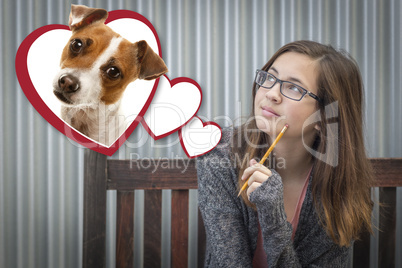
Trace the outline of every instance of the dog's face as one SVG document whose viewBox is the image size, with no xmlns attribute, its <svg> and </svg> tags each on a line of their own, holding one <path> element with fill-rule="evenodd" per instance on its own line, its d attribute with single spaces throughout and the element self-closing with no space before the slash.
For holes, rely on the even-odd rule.
<svg viewBox="0 0 402 268">
<path fill-rule="evenodd" d="M 107 105 L 117 102 L 121 97 L 127 85 L 137 79 L 143 79 L 150 80 L 155 79 L 167 72 L 167 68 L 162 59 L 143 41 L 132 43 L 122 37 L 104 24 L 107 14 L 106 10 L 72 5 L 69 24 L 72 31 L 72 36 L 62 52 L 60 63 L 61 70 L 56 76 L 53 84 L 54 94 L 66 106 L 92 106 L 103 102 Z"/>
</svg>

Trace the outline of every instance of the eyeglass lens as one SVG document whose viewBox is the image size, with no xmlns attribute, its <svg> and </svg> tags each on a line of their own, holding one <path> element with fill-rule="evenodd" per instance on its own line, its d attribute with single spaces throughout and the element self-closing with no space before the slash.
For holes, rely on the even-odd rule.
<svg viewBox="0 0 402 268">
<path fill-rule="evenodd" d="M 268 89 L 272 88 L 275 84 L 277 82 L 281 83 L 281 93 L 285 96 L 291 99 L 298 100 L 299 100 L 303 97 L 304 91 L 303 89 L 296 85 L 290 82 L 282 81 L 281 81 L 271 74 L 262 71 L 258 71 L 256 75 L 256 77 L 255 81 L 258 85 Z"/>
</svg>

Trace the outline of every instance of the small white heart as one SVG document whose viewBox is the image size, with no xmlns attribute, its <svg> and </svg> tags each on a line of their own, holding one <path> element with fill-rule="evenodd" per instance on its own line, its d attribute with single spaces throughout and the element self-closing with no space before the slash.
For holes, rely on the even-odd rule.
<svg viewBox="0 0 402 268">
<path fill-rule="evenodd" d="M 182 147 L 185 152 L 189 158 L 194 158 L 205 154 L 213 149 L 217 146 L 220 141 L 222 137 L 222 133 L 221 129 L 219 125 L 213 122 L 203 122 L 199 117 L 195 116 L 192 120 L 179 131 L 179 136 Z"/>
<path fill-rule="evenodd" d="M 170 82 L 165 74 L 160 79 L 158 87 L 154 97 L 144 117 L 142 124 L 149 134 L 156 140 L 167 136 L 180 129 L 184 125 L 198 112 L 202 99 L 202 92 L 200 86 L 194 81 L 188 78 L 183 77 L 174 79 Z"/>
</svg>

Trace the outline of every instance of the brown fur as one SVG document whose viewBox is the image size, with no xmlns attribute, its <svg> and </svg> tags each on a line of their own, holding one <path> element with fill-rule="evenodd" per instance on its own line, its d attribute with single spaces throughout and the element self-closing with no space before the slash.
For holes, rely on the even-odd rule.
<svg viewBox="0 0 402 268">
<path fill-rule="evenodd" d="M 116 33 L 109 27 L 101 23 L 95 23 L 79 30 L 80 31 L 74 31 L 69 41 L 65 47 L 64 47 L 60 63 L 61 68 L 80 68 L 85 69 L 90 68 L 97 56 L 101 55 L 104 50 L 109 46 L 110 40 L 114 37 L 120 36 Z M 91 44 L 85 46 L 85 52 L 78 56 L 75 56 L 70 50 L 70 42 L 75 39 L 80 39 L 86 43 L 91 42 Z"/>
<path fill-rule="evenodd" d="M 113 65 L 124 71 L 122 79 L 116 80 L 112 80 L 102 77 L 102 93 L 101 100 L 108 104 L 116 103 L 122 96 L 128 84 L 139 78 L 149 80 L 155 79 L 167 72 L 167 68 L 159 56 L 149 47 L 145 41 L 140 41 L 133 44 L 124 38 L 113 58 Z M 83 69 L 90 68 L 93 63 L 95 58 L 99 55 L 109 46 L 110 40 L 114 37 L 119 37 L 119 34 L 115 33 L 110 27 L 100 23 L 95 23 L 74 32 L 68 43 L 64 48 L 61 59 L 61 68 L 81 68 Z M 85 47 L 85 52 L 78 57 L 73 55 L 70 50 L 70 42 L 75 39 L 79 39 L 85 42 L 90 42 L 91 44 Z M 129 61 L 126 59 L 132 59 Z"/>
<path fill-rule="evenodd" d="M 123 76 L 121 80 L 114 80 L 104 79 L 103 84 L 102 95 L 101 100 L 107 104 L 111 104 L 117 102 L 121 97 L 124 91 L 128 84 L 137 79 L 140 71 L 137 64 L 131 64 L 133 63 L 126 60 L 131 58 L 134 63 L 136 60 L 137 48 L 136 50 L 137 44 L 133 44 L 127 41 L 128 40 L 123 40 L 119 46 L 118 51 L 113 58 L 113 65 L 117 66 L 120 70 L 124 70 Z"/>
<path fill-rule="evenodd" d="M 100 66 L 99 71 L 101 82 L 101 89 L 93 92 L 100 92 L 98 107 L 87 107 L 75 108 L 72 99 L 72 106 L 62 106 L 62 118 L 73 127 L 85 135 L 95 140 L 108 144 L 118 137 L 122 132 L 121 126 L 117 124 L 117 128 L 113 120 L 118 120 L 119 102 L 128 84 L 138 79 L 152 80 L 157 78 L 167 72 L 168 70 L 164 62 L 149 46 L 145 41 L 141 41 L 132 43 L 123 38 L 113 55 Z M 62 69 L 68 68 L 76 71 L 81 69 L 84 70 L 93 68 L 93 64 L 106 50 L 110 45 L 112 38 L 120 38 L 120 35 L 104 24 L 108 14 L 106 10 L 90 8 L 83 6 L 72 5 L 69 23 L 72 33 L 70 40 L 64 48 L 61 56 L 60 65 Z M 121 75 L 114 80 L 107 75 L 107 71 L 111 66 L 119 68 Z M 78 39 L 82 41 L 83 45 L 81 50 L 77 53 L 72 51 L 71 47 L 71 43 L 74 39 Z M 81 88 L 78 90 L 94 90 L 91 88 Z M 74 97 L 80 96 L 72 92 Z M 82 18 L 82 20 L 77 22 L 77 18 Z"/>
</svg>

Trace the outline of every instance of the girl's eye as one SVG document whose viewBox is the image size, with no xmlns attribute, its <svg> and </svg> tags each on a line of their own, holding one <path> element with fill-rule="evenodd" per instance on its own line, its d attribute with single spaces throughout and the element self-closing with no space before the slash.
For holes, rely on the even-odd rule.
<svg viewBox="0 0 402 268">
<path fill-rule="evenodd" d="M 302 89 L 301 89 L 297 86 L 293 84 L 285 82 L 284 85 L 283 85 L 287 92 L 292 92 L 293 94 L 298 93 L 296 94 L 301 94 L 303 93 Z"/>
<path fill-rule="evenodd" d="M 298 87 L 294 86 L 293 87 L 292 85 L 291 90 L 296 92 L 300 92 L 300 89 Z"/>
<path fill-rule="evenodd" d="M 70 44 L 70 48 L 73 53 L 80 53 L 82 51 L 83 47 L 83 42 L 79 39 L 73 39 Z"/>
<path fill-rule="evenodd" d="M 268 75 L 267 80 L 267 81 L 273 83 L 271 82 L 275 82 L 275 80 L 276 80 L 274 76 L 270 75 Z"/>
</svg>

